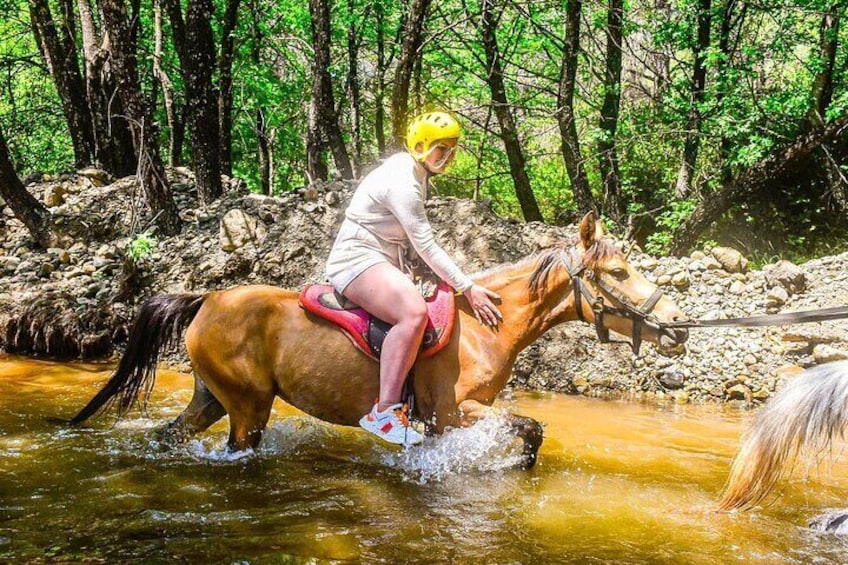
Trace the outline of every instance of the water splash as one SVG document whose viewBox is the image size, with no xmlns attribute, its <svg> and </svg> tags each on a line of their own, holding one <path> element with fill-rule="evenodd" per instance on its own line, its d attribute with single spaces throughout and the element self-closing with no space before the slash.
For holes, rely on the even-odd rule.
<svg viewBox="0 0 848 565">
<path fill-rule="evenodd" d="M 196 461 L 223 464 L 236 463 L 252 458 L 277 458 L 290 455 L 305 459 L 317 457 L 400 470 L 405 479 L 422 484 L 442 481 L 451 476 L 493 472 L 516 467 L 522 463 L 522 444 L 513 434 L 505 417 L 492 417 L 484 419 L 471 427 L 450 429 L 440 436 L 426 437 L 423 444 L 401 450 L 396 447 L 385 444 L 359 429 L 329 425 L 310 417 L 291 417 L 272 423 L 266 430 L 258 450 L 232 452 L 228 449 L 225 436 L 197 437 L 177 446 L 165 444 L 147 434 L 141 438 L 125 433 L 140 430 L 148 432 L 161 426 L 163 422 L 146 419 L 128 420 L 115 427 L 122 432 L 114 436 L 114 429 L 106 434 L 106 451 L 113 454 L 141 451 L 146 459 L 191 459 Z"/>
<path fill-rule="evenodd" d="M 809 522 L 809 527 L 818 532 L 842 535 L 848 534 L 848 509 L 843 508 L 841 509 L 832 509 L 818 516 Z"/>
<path fill-rule="evenodd" d="M 400 469 L 412 480 L 420 484 L 443 480 L 449 476 L 477 472 L 491 472 L 515 467 L 522 463 L 521 445 L 509 428 L 505 418 L 485 418 L 472 427 L 451 429 L 441 436 L 426 438 L 422 445 L 407 449 L 399 453 L 384 453 L 381 461 L 384 465 Z"/>
</svg>

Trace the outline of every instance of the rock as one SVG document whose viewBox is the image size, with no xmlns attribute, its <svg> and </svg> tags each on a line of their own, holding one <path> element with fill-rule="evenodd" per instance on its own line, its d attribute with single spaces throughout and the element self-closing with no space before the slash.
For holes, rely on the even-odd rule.
<svg viewBox="0 0 848 565">
<path fill-rule="evenodd" d="M 582 393 L 590 385 L 587 379 L 583 377 L 577 377 L 572 380 L 572 386 L 578 391 L 576 392 Z"/>
<path fill-rule="evenodd" d="M 112 180 L 108 172 L 95 167 L 88 167 L 77 171 L 77 174 L 90 180 L 93 185 L 99 187 L 109 184 Z"/>
<path fill-rule="evenodd" d="M 653 257 L 647 256 L 649 257 L 645 257 L 640 261 L 639 266 L 642 270 L 646 271 L 650 271 L 656 268 L 658 262 Z"/>
<path fill-rule="evenodd" d="M 777 307 L 781 306 L 787 302 L 789 298 L 787 291 L 782 286 L 777 286 L 770 289 L 766 296 L 766 305 L 770 307 Z"/>
<path fill-rule="evenodd" d="M 686 404 L 689 402 L 690 396 L 688 392 L 681 390 L 673 392 L 673 396 L 675 404 Z"/>
<path fill-rule="evenodd" d="M 725 390 L 730 400 L 743 400 L 747 403 L 753 403 L 753 394 L 749 387 L 743 384 L 737 384 Z"/>
<path fill-rule="evenodd" d="M 729 247 L 716 247 L 711 250 L 712 256 L 719 262 L 724 270 L 731 273 L 738 273 L 747 270 L 748 260 L 738 251 Z"/>
<path fill-rule="evenodd" d="M 673 370 L 663 373 L 659 378 L 660 384 L 667 389 L 673 390 L 682 388 L 684 384 L 684 375 L 679 371 Z"/>
<path fill-rule="evenodd" d="M 317 200 L 319 195 L 319 192 L 316 186 L 314 184 L 309 186 L 303 191 L 302 196 L 305 201 L 310 202 Z"/>
<path fill-rule="evenodd" d="M 672 280 L 671 276 L 667 275 L 660 275 L 656 280 L 656 284 L 659 286 L 666 286 L 670 284 Z"/>
<path fill-rule="evenodd" d="M 729 289 L 730 293 L 737 295 L 741 295 L 745 293 L 747 289 L 746 285 L 741 281 L 736 280 L 732 283 Z"/>
<path fill-rule="evenodd" d="M 700 261 L 702 262 L 706 259 L 707 255 L 703 252 L 699 250 L 698 250 L 691 252 L 690 258 L 696 261 Z"/>
<path fill-rule="evenodd" d="M 338 192 L 332 191 L 326 193 L 324 197 L 325 203 L 329 206 L 335 206 L 339 203 L 341 198 Z"/>
<path fill-rule="evenodd" d="M 848 352 L 836 348 L 826 344 L 819 344 L 814 347 L 812 354 L 817 364 L 822 364 L 840 360 L 848 359 Z"/>
<path fill-rule="evenodd" d="M 757 400 L 764 400 L 768 399 L 771 395 L 770 391 L 766 388 L 761 388 L 754 392 L 753 393 L 753 398 Z"/>
<path fill-rule="evenodd" d="M 70 264 L 70 254 L 65 250 L 61 248 L 49 248 L 47 252 L 57 257 L 59 261 L 63 264 Z"/>
<path fill-rule="evenodd" d="M 785 365 L 775 369 L 774 374 L 776 379 L 784 379 L 791 378 L 795 377 L 799 375 L 804 371 L 803 367 L 796 365 Z"/>
<path fill-rule="evenodd" d="M 682 271 L 673 275 L 671 281 L 672 285 L 676 287 L 683 287 L 687 286 L 690 282 L 690 278 L 688 272 Z"/>
<path fill-rule="evenodd" d="M 44 196 L 44 202 L 47 207 L 54 207 L 59 206 L 65 203 L 65 195 L 67 194 L 67 190 L 63 184 L 51 184 L 45 189 Z"/>
<path fill-rule="evenodd" d="M 821 327 L 811 324 L 805 325 L 800 325 L 787 331 L 782 334 L 782 341 L 793 343 L 801 343 L 805 342 L 810 344 L 831 343 L 842 341 L 845 336 L 837 330 L 831 328 Z"/>
<path fill-rule="evenodd" d="M 807 276 L 804 270 L 787 260 L 781 260 L 774 264 L 766 266 L 763 270 L 763 274 L 767 285 L 771 287 L 781 287 L 791 294 L 798 294 L 805 291 L 807 283 Z"/>
<path fill-rule="evenodd" d="M 264 225 L 260 223 L 254 218 L 250 216 L 240 209 L 233 209 L 226 213 L 224 217 L 221 221 L 219 232 L 219 240 L 222 250 L 230 252 L 240 248 L 249 243 L 260 243 L 265 237 L 267 231 Z"/>
<path fill-rule="evenodd" d="M 55 270 L 52 264 L 48 263 L 42 263 L 38 270 L 38 276 L 43 278 L 47 277 Z"/>
<path fill-rule="evenodd" d="M 714 257 L 708 255 L 703 261 L 708 271 L 714 271 L 722 269 L 721 263 L 717 261 Z"/>
</svg>

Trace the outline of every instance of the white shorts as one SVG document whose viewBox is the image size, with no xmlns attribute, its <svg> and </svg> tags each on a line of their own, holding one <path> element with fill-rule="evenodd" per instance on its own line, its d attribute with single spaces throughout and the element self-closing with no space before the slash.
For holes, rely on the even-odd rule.
<svg viewBox="0 0 848 565">
<path fill-rule="evenodd" d="M 366 229 L 346 219 L 342 225 L 329 255 L 326 267 L 327 277 L 330 283 L 338 293 L 342 293 L 350 283 L 367 269 L 379 263 L 386 262 L 400 269 L 400 254 L 403 249 L 400 245 L 382 241 L 378 239 Z"/>
</svg>

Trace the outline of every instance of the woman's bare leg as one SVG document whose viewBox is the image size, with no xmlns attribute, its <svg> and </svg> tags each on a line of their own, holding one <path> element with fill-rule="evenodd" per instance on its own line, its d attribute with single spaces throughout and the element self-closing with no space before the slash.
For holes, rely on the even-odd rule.
<svg viewBox="0 0 848 565">
<path fill-rule="evenodd" d="M 417 356 L 427 323 L 427 312 L 425 302 L 415 286 L 401 271 L 388 263 L 380 263 L 369 268 L 348 285 L 344 292 L 345 297 L 362 307 L 371 314 L 393 326 L 386 336 L 380 358 L 380 410 L 400 401 L 403 384 L 408 373 Z"/>
</svg>

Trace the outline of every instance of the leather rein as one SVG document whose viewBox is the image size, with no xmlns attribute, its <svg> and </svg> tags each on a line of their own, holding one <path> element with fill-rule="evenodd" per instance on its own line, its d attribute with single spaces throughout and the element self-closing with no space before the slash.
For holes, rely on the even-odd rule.
<svg viewBox="0 0 848 565">
<path fill-rule="evenodd" d="M 641 337 L 642 327 L 646 325 L 660 331 L 666 329 L 720 327 L 759 327 L 817 322 L 841 319 L 848 319 L 848 306 L 842 306 L 813 310 L 737 318 L 706 320 L 700 319 L 663 322 L 650 314 L 664 295 L 658 287 L 651 296 L 639 306 L 624 295 L 610 286 L 596 273 L 586 266 L 574 248 L 563 252 L 562 259 L 572 281 L 577 316 L 582 322 L 590 323 L 583 310 L 583 296 L 590 305 L 594 316 L 593 323 L 599 339 L 603 343 L 610 343 L 609 329 L 604 326 L 604 315 L 611 315 L 632 320 L 633 325 L 631 346 L 634 354 L 638 355 L 642 340 Z M 601 295 L 595 296 L 583 278 L 590 281 L 621 306 L 610 306 Z"/>
<path fill-rule="evenodd" d="M 640 305 L 636 304 L 624 295 L 609 285 L 593 270 L 588 268 L 574 248 L 564 252 L 562 258 L 572 282 L 577 317 L 584 322 L 589 323 L 583 309 L 583 296 L 591 306 L 594 319 L 594 326 L 600 342 L 610 343 L 609 329 L 604 326 L 604 316 L 609 315 L 630 319 L 633 325 L 631 347 L 634 354 L 638 355 L 641 345 L 642 327 L 646 325 L 658 329 L 670 326 L 658 320 L 650 314 L 664 295 L 658 287 L 650 297 Z M 595 296 L 583 277 L 598 287 L 604 293 L 621 305 L 612 307 L 600 294 Z"/>
</svg>

